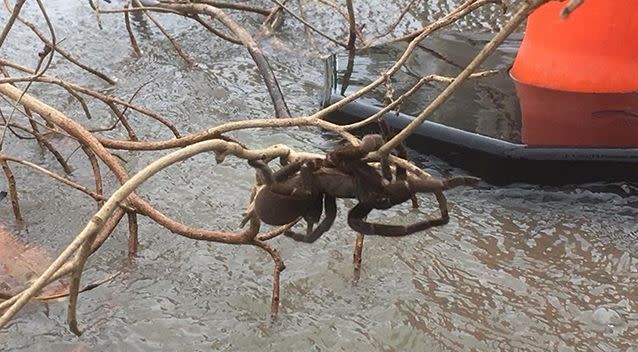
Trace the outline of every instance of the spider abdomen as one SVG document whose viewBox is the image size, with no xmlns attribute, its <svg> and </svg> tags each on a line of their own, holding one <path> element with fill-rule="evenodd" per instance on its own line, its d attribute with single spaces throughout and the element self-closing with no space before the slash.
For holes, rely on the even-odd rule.
<svg viewBox="0 0 638 352">
<path fill-rule="evenodd" d="M 297 197 L 289 195 L 282 195 L 274 192 L 265 186 L 257 194 L 255 198 L 255 211 L 260 220 L 270 225 L 278 226 L 287 224 L 304 215 L 308 210 L 310 204 L 308 197 Z"/>
</svg>

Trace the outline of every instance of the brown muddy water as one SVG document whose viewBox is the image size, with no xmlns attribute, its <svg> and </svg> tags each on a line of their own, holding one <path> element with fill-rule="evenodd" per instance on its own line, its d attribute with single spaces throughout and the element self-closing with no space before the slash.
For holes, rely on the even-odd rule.
<svg viewBox="0 0 638 352">
<path fill-rule="evenodd" d="M 625 184 L 603 184 L 544 187 L 522 184 L 500 187 L 483 184 L 475 189 L 458 189 L 447 192 L 452 218 L 448 226 L 400 239 L 369 237 L 365 240 L 362 279 L 353 287 L 351 257 L 355 235 L 345 224 L 344 208 L 354 205 L 347 201 L 340 203 L 340 215 L 333 229 L 311 246 L 282 238 L 272 241 L 288 265 L 282 276 L 282 303 L 278 321 L 268 321 L 272 264 L 267 255 L 252 248 L 193 241 L 179 237 L 144 219 L 140 219 L 141 251 L 134 266 L 126 265 L 126 229 L 123 225 L 89 262 L 86 283 L 122 269 L 123 275 L 80 297 L 79 316 L 86 333 L 78 339 L 65 327 L 66 307 L 65 303 L 29 304 L 0 335 L 0 351 L 243 351 L 266 350 L 291 351 L 638 351 L 638 198 L 635 187 Z M 166 15 L 158 16 L 197 64 L 190 68 L 175 55 L 167 41 L 146 21 L 137 19 L 133 24 L 145 55 L 140 59 L 132 59 L 121 15 L 102 15 L 104 30 L 99 30 L 87 2 L 46 1 L 63 47 L 118 79 L 118 85 L 111 87 L 57 59 L 50 72 L 120 97 L 128 97 L 142 84 L 148 82 L 135 101 L 172 119 L 185 134 L 229 121 L 272 115 L 270 100 L 246 51 L 211 37 L 191 22 Z M 141 188 L 140 193 L 163 211 L 190 225 L 235 230 L 247 201 L 253 173 L 244 163 L 232 158 L 215 167 L 210 156 L 200 156 L 161 173 Z M 23 240 L 59 252 L 84 225 L 94 210 L 94 204 L 75 192 L 17 166 L 15 170 L 27 226 L 17 234 Z M 277 38 L 262 39 L 295 116 L 317 110 L 323 83 L 323 62 L 314 53 L 304 50 L 303 27 L 288 19 Z M 298 150 L 323 151 L 333 148 L 336 137 L 309 128 L 253 130 L 233 134 L 252 148 L 285 142 Z M 59 89 L 35 84 L 32 92 L 88 126 L 104 126 L 112 119 L 98 104 L 92 121 L 83 117 L 80 106 Z M 17 26 L 0 52 L 1 56 L 34 66 L 40 43 L 22 26 Z M 382 13 L 388 8 L 398 9 L 396 1 L 355 1 L 369 30 L 384 27 L 394 19 Z M 459 1 L 426 1 L 409 14 L 401 29 L 414 28 L 446 11 Z M 414 221 L 435 211 L 433 200 L 422 196 L 423 208 L 415 211 L 406 206 L 372 214 L 372 220 Z M 484 11 L 453 26 L 451 30 L 475 33 L 497 29 L 505 19 Z M 37 146 L 10 139 L 4 152 L 58 169 L 51 156 L 40 151 Z M 342 34 L 344 27 L 318 5 L 307 6 L 307 16 L 334 34 Z M 464 172 L 430 156 L 411 153 L 410 157 L 437 176 Z M 145 139 L 171 138 L 164 128 L 141 117 L 131 121 Z M 163 153 L 120 152 L 132 173 Z M 78 153 L 71 157 L 76 181 L 91 185 L 86 163 Z M 5 200 L 0 205 L 0 224 L 15 230 L 9 205 Z M 74 142 L 59 138 L 53 140 L 65 156 L 75 149 Z M 34 3 L 29 1 L 24 13 L 39 23 Z M 241 18 L 254 29 L 261 19 L 249 16 Z M 0 20 L 3 24 L 8 15 L 2 11 Z M 125 138 L 120 131 L 110 135 Z"/>
</svg>

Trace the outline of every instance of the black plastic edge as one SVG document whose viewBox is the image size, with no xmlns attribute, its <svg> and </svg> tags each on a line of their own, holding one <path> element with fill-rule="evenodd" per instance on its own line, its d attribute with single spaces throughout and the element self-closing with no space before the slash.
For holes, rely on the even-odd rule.
<svg viewBox="0 0 638 352">
<path fill-rule="evenodd" d="M 465 131 L 430 121 L 426 121 L 416 129 L 415 133 L 407 140 L 412 148 L 441 157 L 451 164 L 465 169 L 484 178 L 489 182 L 499 184 L 517 182 L 524 182 L 550 184 L 558 184 L 600 181 L 621 181 L 638 182 L 638 148 L 566 148 L 532 147 L 522 144 L 517 144 Z M 358 121 L 378 112 L 380 108 L 360 102 L 351 102 L 328 116 L 331 121 L 342 124 Z M 387 113 L 384 118 L 395 129 L 405 128 L 415 117 L 405 114 Z M 332 94 L 329 99 L 325 99 L 323 103 L 334 103 L 342 99 L 342 96 Z"/>
</svg>

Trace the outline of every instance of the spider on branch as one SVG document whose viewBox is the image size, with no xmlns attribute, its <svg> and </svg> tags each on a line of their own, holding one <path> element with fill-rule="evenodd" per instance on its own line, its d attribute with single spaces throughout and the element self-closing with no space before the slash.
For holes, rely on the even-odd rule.
<svg viewBox="0 0 638 352">
<path fill-rule="evenodd" d="M 467 176 L 457 176 L 444 179 L 424 177 L 409 173 L 397 164 L 392 168 L 387 160 L 380 163 L 372 163 L 364 160 L 368 154 L 377 150 L 384 142 L 382 135 L 373 134 L 365 136 L 359 146 L 341 146 L 326 155 L 325 159 L 316 158 L 292 162 L 275 172 L 262 160 L 249 161 L 250 165 L 256 168 L 263 185 L 257 192 L 253 201 L 252 209 L 247 216 L 255 216 L 264 223 L 271 225 L 286 225 L 303 217 L 307 224 L 306 234 L 302 234 L 289 230 L 283 234 L 295 240 L 308 243 L 314 242 L 333 225 L 337 213 L 336 198 L 345 198 L 356 199 L 359 203 L 348 212 L 348 224 L 354 230 L 366 235 L 393 236 L 404 236 L 436 226 L 447 224 L 449 220 L 448 210 L 442 191 L 462 185 L 474 186 L 479 182 L 479 178 Z M 365 218 L 374 209 L 385 210 L 414 198 L 416 193 L 436 193 L 441 213 L 440 218 L 428 219 L 407 225 L 390 225 L 367 222 Z M 325 210 L 325 216 L 321 221 L 321 215 Z"/>
</svg>

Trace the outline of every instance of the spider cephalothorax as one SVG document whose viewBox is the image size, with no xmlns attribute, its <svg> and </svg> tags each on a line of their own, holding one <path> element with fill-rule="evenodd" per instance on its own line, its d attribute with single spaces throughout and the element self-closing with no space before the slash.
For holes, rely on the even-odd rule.
<svg viewBox="0 0 638 352">
<path fill-rule="evenodd" d="M 313 242 L 331 227 L 336 217 L 336 198 L 347 198 L 358 199 L 358 204 L 348 213 L 348 224 L 355 230 L 366 235 L 403 236 L 447 223 L 449 219 L 445 202 L 440 199 L 441 191 L 463 185 L 476 185 L 480 179 L 474 177 L 462 176 L 440 179 L 409 174 L 397 165 L 394 170 L 370 163 L 364 160 L 368 153 L 375 151 L 383 144 L 383 138 L 378 135 L 366 135 L 359 146 L 348 145 L 339 147 L 326 155 L 325 159 L 311 159 L 293 162 L 274 173 L 264 161 L 251 161 L 250 164 L 258 170 L 264 185 L 257 193 L 254 200 L 254 214 L 262 221 L 271 225 L 285 225 L 303 217 L 308 225 L 305 235 L 290 231 L 284 234 L 298 241 Z M 414 198 L 415 193 L 437 193 L 442 217 L 422 221 L 408 225 L 389 225 L 365 222 L 365 217 L 374 209 L 386 209 Z M 325 215 L 322 221 L 321 216 L 325 209 Z"/>
</svg>

